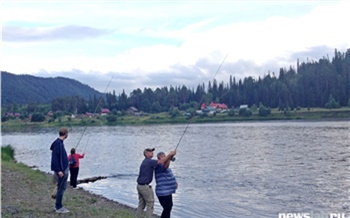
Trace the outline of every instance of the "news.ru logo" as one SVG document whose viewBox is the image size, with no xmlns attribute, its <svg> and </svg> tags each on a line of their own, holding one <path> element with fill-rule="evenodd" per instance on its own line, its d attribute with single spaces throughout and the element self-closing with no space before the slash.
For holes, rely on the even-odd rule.
<svg viewBox="0 0 350 218">
<path fill-rule="evenodd" d="M 312 212 L 310 213 L 280 213 L 278 214 L 278 218 L 350 218 L 350 216 L 345 216 L 345 213 L 328 213 L 324 212 L 316 213 Z"/>
</svg>

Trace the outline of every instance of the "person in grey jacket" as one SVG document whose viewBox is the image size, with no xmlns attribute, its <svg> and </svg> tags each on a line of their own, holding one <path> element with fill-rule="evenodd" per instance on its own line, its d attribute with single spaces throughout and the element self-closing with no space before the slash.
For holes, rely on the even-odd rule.
<svg viewBox="0 0 350 218">
<path fill-rule="evenodd" d="M 66 189 L 68 176 L 69 175 L 68 160 L 67 153 L 65 149 L 63 141 L 68 137 L 68 132 L 67 128 L 63 127 L 59 129 L 59 136 L 52 144 L 50 148 L 52 152 L 51 165 L 51 169 L 57 176 L 57 187 L 56 200 L 55 205 L 56 213 L 67 213 L 70 211 L 63 207 L 62 203 L 63 195 Z"/>
</svg>

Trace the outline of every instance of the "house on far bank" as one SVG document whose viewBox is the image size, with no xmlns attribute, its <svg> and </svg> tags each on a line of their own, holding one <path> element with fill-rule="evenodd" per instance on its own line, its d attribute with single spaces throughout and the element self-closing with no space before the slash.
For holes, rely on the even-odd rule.
<svg viewBox="0 0 350 218">
<path fill-rule="evenodd" d="M 138 113 L 138 109 L 132 106 L 127 109 L 127 114 L 132 115 L 137 115 Z"/>
<path fill-rule="evenodd" d="M 225 110 L 228 109 L 228 106 L 225 104 L 211 102 L 209 106 L 213 107 L 217 109 Z"/>
<path fill-rule="evenodd" d="M 101 115 L 108 115 L 110 112 L 110 110 L 106 108 L 102 108 L 101 111 Z"/>
<path fill-rule="evenodd" d="M 7 112 L 6 115 L 6 117 L 13 117 L 17 118 L 21 116 L 21 114 L 16 112 Z"/>
<path fill-rule="evenodd" d="M 201 106 L 201 110 L 207 110 L 211 111 L 216 110 L 227 110 L 228 108 L 229 107 L 225 104 L 211 102 L 208 107 L 204 102 Z"/>
<path fill-rule="evenodd" d="M 92 118 L 90 117 L 94 117 L 94 114 L 89 112 L 86 112 L 85 115 L 86 116 Z"/>
<path fill-rule="evenodd" d="M 240 105 L 239 109 L 247 109 L 248 107 L 248 105 L 244 104 L 246 105 Z"/>
</svg>

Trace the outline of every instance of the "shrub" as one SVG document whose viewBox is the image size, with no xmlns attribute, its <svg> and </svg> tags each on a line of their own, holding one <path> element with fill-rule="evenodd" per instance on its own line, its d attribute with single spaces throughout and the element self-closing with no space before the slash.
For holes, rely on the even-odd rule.
<svg viewBox="0 0 350 218">
<path fill-rule="evenodd" d="M 241 108 L 239 111 L 239 116 L 243 116 L 248 117 L 252 115 L 252 113 L 250 109 L 248 108 Z"/>
<path fill-rule="evenodd" d="M 5 122 L 9 120 L 9 118 L 5 116 L 2 116 L 1 121 L 1 122 Z"/>
<path fill-rule="evenodd" d="M 262 116 L 266 116 L 270 114 L 271 114 L 271 110 L 270 109 L 265 107 L 266 106 L 259 106 L 259 115 Z"/>
<path fill-rule="evenodd" d="M 4 161 L 13 161 L 14 159 L 15 152 L 14 148 L 10 145 L 5 146 L 1 147 L 1 160 Z"/>
<path fill-rule="evenodd" d="M 341 107 L 340 106 L 339 102 L 338 102 L 334 99 L 332 95 L 330 95 L 329 98 L 328 102 L 325 104 L 325 108 L 332 109 Z"/>
<path fill-rule="evenodd" d="M 31 118 L 31 122 L 43 122 L 45 120 L 45 116 L 43 114 L 37 113 L 35 114 L 33 114 Z"/>
<path fill-rule="evenodd" d="M 228 115 L 229 116 L 234 116 L 235 114 L 235 110 L 233 108 L 229 110 Z"/>
<path fill-rule="evenodd" d="M 113 115 L 109 115 L 106 117 L 107 121 L 107 122 L 112 123 L 112 122 L 116 122 L 117 120 L 117 116 Z"/>
<path fill-rule="evenodd" d="M 171 107 L 169 110 L 168 114 L 169 114 L 171 118 L 177 117 L 180 113 L 179 109 L 176 107 Z"/>
</svg>

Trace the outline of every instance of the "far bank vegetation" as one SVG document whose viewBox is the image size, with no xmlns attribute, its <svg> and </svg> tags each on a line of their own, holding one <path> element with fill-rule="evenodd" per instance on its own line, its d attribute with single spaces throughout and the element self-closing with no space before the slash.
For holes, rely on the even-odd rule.
<svg viewBox="0 0 350 218">
<path fill-rule="evenodd" d="M 317 61 L 297 62 L 297 66 L 292 66 L 280 69 L 278 75 L 269 72 L 263 77 L 254 78 L 250 77 L 237 80 L 232 75 L 227 82 L 219 82 L 214 79 L 206 84 L 200 84 L 195 88 L 189 88 L 184 85 L 177 87 L 161 87 L 154 90 L 147 88 L 133 90 L 129 96 L 124 92 L 117 95 L 115 91 L 105 94 L 101 97 L 91 96 L 87 99 L 80 96 L 69 96 L 56 98 L 48 104 L 39 104 L 32 102 L 25 104 L 12 103 L 2 106 L 2 123 L 13 122 L 38 123 L 50 125 L 61 124 L 82 125 L 119 124 L 176 122 L 204 122 L 213 120 L 218 121 L 250 119 L 303 119 L 309 117 L 319 118 L 335 116 L 341 118 L 349 117 L 350 99 L 349 95 L 350 85 L 350 48 L 345 53 L 341 53 L 336 50 L 332 59 L 325 57 Z"/>
</svg>

